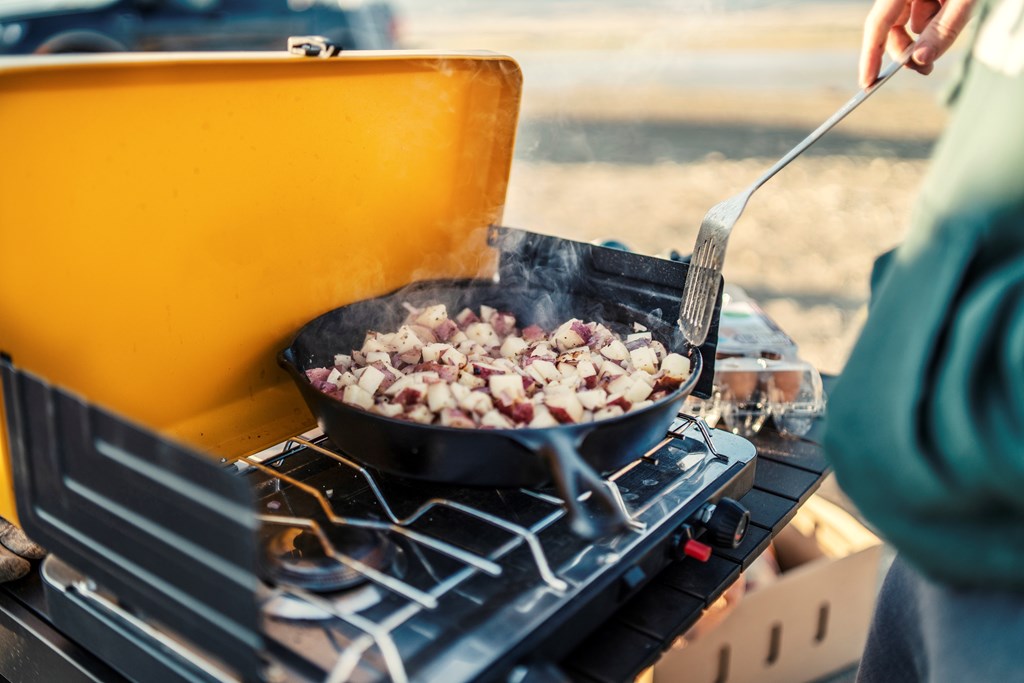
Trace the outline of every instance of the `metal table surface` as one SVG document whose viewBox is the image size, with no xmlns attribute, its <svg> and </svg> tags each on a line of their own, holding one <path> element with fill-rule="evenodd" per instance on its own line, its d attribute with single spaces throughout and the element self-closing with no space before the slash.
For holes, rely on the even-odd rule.
<svg viewBox="0 0 1024 683">
<path fill-rule="evenodd" d="M 45 600 L 39 572 L 34 570 L 27 578 L 0 587 L 0 680 L 12 683 L 128 683 L 125 679 L 96 657 L 65 637 L 50 625 L 45 616 Z"/>
<path fill-rule="evenodd" d="M 655 577 L 612 618 L 589 635 L 558 667 L 569 679 L 589 683 L 614 683 L 628 681 L 655 662 L 672 642 L 699 619 L 704 609 L 718 598 L 753 560 L 766 549 L 772 537 L 788 523 L 829 472 L 822 450 L 812 439 L 784 439 L 773 432 L 764 432 L 753 439 L 759 453 L 754 488 L 740 500 L 751 511 L 751 524 L 743 543 L 734 550 L 717 549 L 707 564 L 688 558 L 672 565 Z M 88 651 L 56 631 L 45 619 L 45 602 L 37 571 L 27 579 L 0 587 L 0 680 L 15 683 L 87 683 L 128 683 L 125 679 Z"/>
</svg>

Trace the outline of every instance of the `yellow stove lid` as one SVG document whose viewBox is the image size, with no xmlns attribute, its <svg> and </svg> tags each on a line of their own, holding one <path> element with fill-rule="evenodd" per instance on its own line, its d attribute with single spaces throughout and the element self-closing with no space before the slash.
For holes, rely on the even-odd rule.
<svg viewBox="0 0 1024 683">
<path fill-rule="evenodd" d="M 488 275 L 495 261 L 486 243 L 486 226 L 500 221 L 511 162 L 521 87 L 520 69 L 510 58 L 491 54 L 355 53 L 328 59 L 304 58 L 281 53 L 118 55 L 0 59 L 0 348 L 18 365 L 110 409 L 214 455 L 231 458 L 253 452 L 312 426 L 312 419 L 274 357 L 304 322 L 334 307 L 393 290 L 414 279 Z M 0 490 L 5 476 L 4 453 L 0 453 Z"/>
</svg>

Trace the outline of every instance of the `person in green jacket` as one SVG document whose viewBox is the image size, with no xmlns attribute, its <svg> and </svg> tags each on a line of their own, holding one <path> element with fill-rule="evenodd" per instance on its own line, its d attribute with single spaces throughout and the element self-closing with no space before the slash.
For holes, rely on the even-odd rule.
<svg viewBox="0 0 1024 683">
<path fill-rule="evenodd" d="M 1024 681 L 1024 0 L 877 0 L 865 25 L 860 78 L 865 87 L 876 78 L 884 48 L 897 55 L 917 39 L 909 66 L 927 74 L 975 14 L 975 34 L 953 92 L 951 119 L 935 150 L 904 245 L 879 259 L 872 277 L 872 299 L 865 327 L 831 396 L 825 444 L 839 482 L 870 523 L 898 550 L 898 557 L 885 579 L 859 672 L 859 681 Z"/>
</svg>

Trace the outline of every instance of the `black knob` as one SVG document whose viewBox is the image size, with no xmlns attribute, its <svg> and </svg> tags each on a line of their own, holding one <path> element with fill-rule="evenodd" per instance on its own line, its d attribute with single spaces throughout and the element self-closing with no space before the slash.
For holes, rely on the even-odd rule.
<svg viewBox="0 0 1024 683">
<path fill-rule="evenodd" d="M 710 542 L 718 547 L 729 548 L 736 548 L 742 541 L 747 530 L 750 518 L 750 513 L 746 508 L 736 501 L 728 498 L 722 498 L 715 506 L 710 518 L 706 521 L 705 526 L 710 536 Z"/>
</svg>

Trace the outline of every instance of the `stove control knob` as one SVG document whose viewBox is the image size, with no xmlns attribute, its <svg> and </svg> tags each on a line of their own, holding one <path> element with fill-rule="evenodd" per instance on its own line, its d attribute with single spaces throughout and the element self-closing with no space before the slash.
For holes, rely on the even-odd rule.
<svg viewBox="0 0 1024 683">
<path fill-rule="evenodd" d="M 736 501 L 729 498 L 723 498 L 716 504 L 706 506 L 702 511 L 701 518 L 710 536 L 709 540 L 714 545 L 725 548 L 736 548 L 742 541 L 746 533 L 750 518 L 750 513 L 746 508 Z"/>
</svg>

